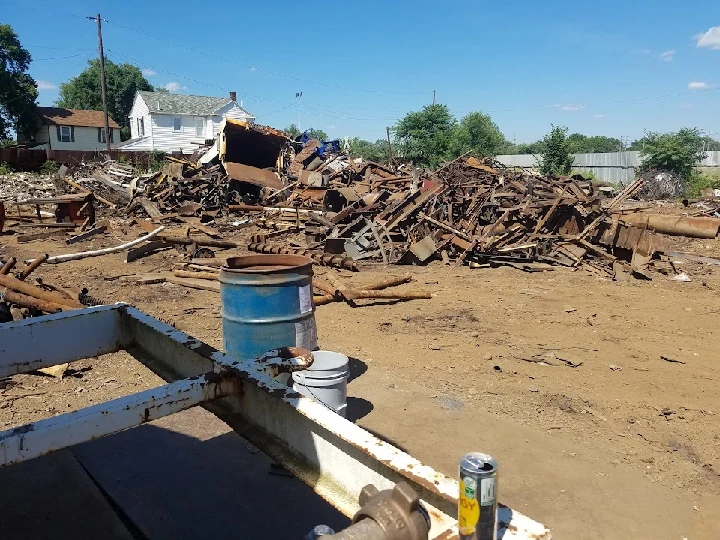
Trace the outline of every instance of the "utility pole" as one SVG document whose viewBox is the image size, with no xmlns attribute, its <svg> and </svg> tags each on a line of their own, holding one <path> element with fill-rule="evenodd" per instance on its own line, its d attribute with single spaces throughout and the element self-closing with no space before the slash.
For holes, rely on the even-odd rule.
<svg viewBox="0 0 720 540">
<path fill-rule="evenodd" d="M 435 105 L 436 103 L 436 92 L 437 91 L 433 90 L 433 99 L 432 104 Z"/>
<path fill-rule="evenodd" d="M 392 166 L 393 158 L 392 154 L 392 150 L 390 138 L 390 127 L 386 127 L 387 138 L 388 144 L 388 162 L 389 166 Z"/>
<path fill-rule="evenodd" d="M 105 65 L 101 24 L 102 20 L 99 12 L 96 17 L 86 17 L 90 20 L 94 20 L 97 22 L 98 36 L 99 59 L 100 63 L 101 87 L 101 91 L 104 115 L 104 125 L 106 149 L 109 153 L 111 150 L 111 146 L 109 124 L 107 102 L 107 95 L 105 71 Z"/>
</svg>

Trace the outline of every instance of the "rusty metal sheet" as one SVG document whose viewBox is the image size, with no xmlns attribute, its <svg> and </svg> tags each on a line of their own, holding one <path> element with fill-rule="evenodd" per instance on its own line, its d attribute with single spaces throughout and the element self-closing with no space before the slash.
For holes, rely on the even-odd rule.
<svg viewBox="0 0 720 540">
<path fill-rule="evenodd" d="M 279 177 L 272 171 L 267 170 L 238 163 L 226 162 L 225 165 L 226 171 L 229 177 L 235 180 L 246 182 L 263 187 L 268 187 L 279 190 L 283 188 L 283 184 Z"/>
<path fill-rule="evenodd" d="M 497 170 L 493 168 L 483 164 L 477 159 L 473 157 L 469 157 L 466 161 L 467 166 L 493 174 L 499 174 Z"/>
</svg>

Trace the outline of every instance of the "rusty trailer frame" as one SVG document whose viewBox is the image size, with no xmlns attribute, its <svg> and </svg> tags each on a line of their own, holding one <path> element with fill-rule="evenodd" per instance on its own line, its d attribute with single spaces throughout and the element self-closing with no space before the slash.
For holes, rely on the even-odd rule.
<svg viewBox="0 0 720 540">
<path fill-rule="evenodd" d="M 41 368 L 90 357 L 125 350 L 167 381 L 166 385 L 0 432 L 0 466 L 15 464 L 64 448 L 133 427 L 199 405 L 217 415 L 241 435 L 285 467 L 346 516 L 352 516 L 359 509 L 358 496 L 364 485 L 373 484 L 379 489 L 387 489 L 404 480 L 420 495 L 431 516 L 430 538 L 452 539 L 457 537 L 457 481 L 438 472 L 311 399 L 302 397 L 273 376 L 278 364 L 289 361 L 269 356 L 262 359 L 237 360 L 127 304 L 114 304 L 61 313 L 0 325 L 0 377 L 29 372 Z M 544 540 L 551 538 L 548 528 L 501 504 L 499 512 L 499 536 L 507 540 L 533 539 Z"/>
</svg>

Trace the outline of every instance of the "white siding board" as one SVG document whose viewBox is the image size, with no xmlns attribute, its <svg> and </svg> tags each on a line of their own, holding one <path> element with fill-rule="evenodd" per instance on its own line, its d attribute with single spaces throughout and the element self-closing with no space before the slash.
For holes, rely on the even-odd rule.
<svg viewBox="0 0 720 540">
<path fill-rule="evenodd" d="M 216 112 L 218 116 L 224 117 L 251 122 L 254 120 L 253 116 L 246 113 L 236 102 L 232 102 L 227 104 Z"/>
<path fill-rule="evenodd" d="M 140 117 L 144 119 L 145 132 L 145 136 L 149 136 L 150 124 L 150 116 L 149 109 L 147 105 L 139 94 L 136 94 L 129 116 L 131 132 L 131 140 L 142 136 L 138 131 L 137 121 Z"/>
<path fill-rule="evenodd" d="M 167 152 L 178 152 L 191 153 L 196 149 L 204 144 L 204 140 L 216 138 L 219 132 L 220 125 L 224 116 L 250 122 L 254 121 L 254 117 L 246 112 L 235 102 L 226 104 L 214 114 L 209 116 L 183 115 L 177 115 L 151 112 L 143 98 L 137 93 L 130 113 L 131 139 L 139 139 L 123 147 L 124 150 L 144 151 L 149 150 L 159 150 Z M 173 130 L 173 118 L 179 116 L 183 119 L 181 129 L 177 132 Z M 144 118 L 145 134 L 144 138 L 139 134 L 137 124 L 138 118 Z M 201 135 L 197 135 L 195 122 L 197 118 L 203 118 L 203 130 Z"/>
</svg>

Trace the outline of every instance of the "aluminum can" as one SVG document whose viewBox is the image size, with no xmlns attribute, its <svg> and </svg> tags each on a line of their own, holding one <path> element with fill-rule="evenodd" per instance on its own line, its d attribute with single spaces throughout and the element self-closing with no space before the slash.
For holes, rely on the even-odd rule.
<svg viewBox="0 0 720 540">
<path fill-rule="evenodd" d="M 461 540 L 497 540 L 497 461 L 489 455 L 477 452 L 467 453 L 461 460 L 459 468 L 460 481 L 459 506 L 459 532 Z"/>
</svg>

